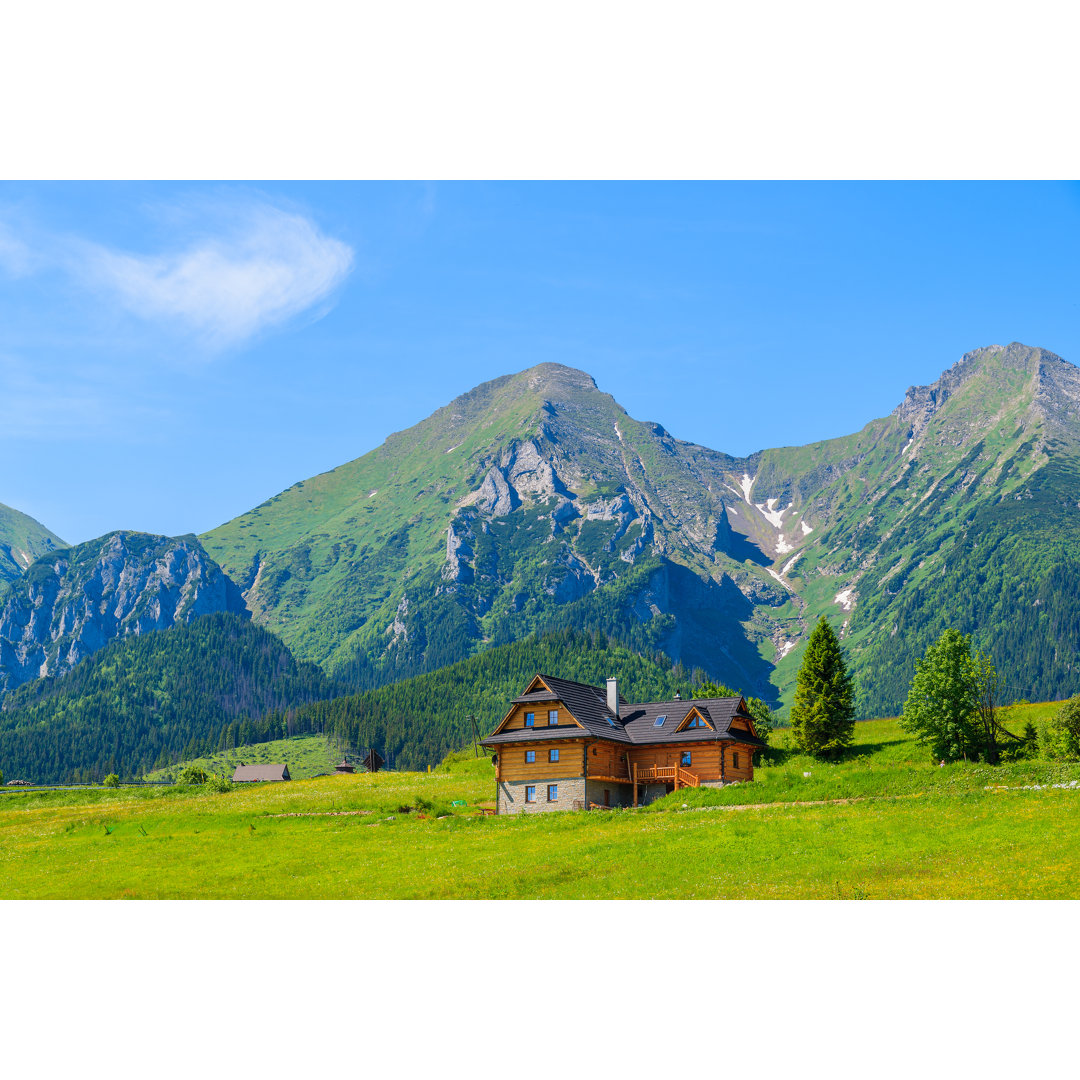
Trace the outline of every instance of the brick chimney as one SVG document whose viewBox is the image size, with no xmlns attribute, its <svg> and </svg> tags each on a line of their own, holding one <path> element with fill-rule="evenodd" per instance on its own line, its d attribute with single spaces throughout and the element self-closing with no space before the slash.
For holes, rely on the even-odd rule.
<svg viewBox="0 0 1080 1080">
<path fill-rule="evenodd" d="M 619 703 L 618 684 L 616 678 L 607 678 L 607 706 L 610 713 L 617 718 L 619 717 Z"/>
</svg>

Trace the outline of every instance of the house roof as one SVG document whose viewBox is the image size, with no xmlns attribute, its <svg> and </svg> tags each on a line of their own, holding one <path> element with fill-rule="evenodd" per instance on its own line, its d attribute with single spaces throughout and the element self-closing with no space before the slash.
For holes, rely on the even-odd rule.
<svg viewBox="0 0 1080 1080">
<path fill-rule="evenodd" d="M 580 738 L 583 732 L 594 737 L 627 744 L 690 743 L 720 740 L 764 747 L 767 743 L 748 732 L 730 730 L 731 723 L 738 715 L 752 722 L 741 697 L 698 699 L 675 699 L 657 702 L 627 703 L 620 694 L 619 717 L 608 710 L 606 689 L 540 674 L 538 678 L 549 688 L 549 694 L 539 689 L 515 699 L 514 703 L 559 700 L 582 728 L 561 724 L 557 727 L 542 726 L 493 734 L 483 741 L 484 745 L 496 745 L 509 742 L 538 741 L 555 738 Z M 676 731 L 695 708 L 713 727 Z M 654 721 L 661 715 L 669 717 L 662 728 L 657 728 Z"/>
<path fill-rule="evenodd" d="M 279 763 L 273 764 L 241 765 L 236 768 L 232 780 L 238 782 L 271 781 L 279 781 L 289 779 L 287 765 Z"/>
</svg>

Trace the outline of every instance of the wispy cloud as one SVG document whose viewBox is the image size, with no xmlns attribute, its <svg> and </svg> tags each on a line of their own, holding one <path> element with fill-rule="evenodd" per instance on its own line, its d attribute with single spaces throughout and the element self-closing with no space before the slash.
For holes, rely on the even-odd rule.
<svg viewBox="0 0 1080 1080">
<path fill-rule="evenodd" d="M 227 223 L 216 233 L 204 234 L 166 253 L 137 254 L 81 241 L 69 250 L 69 269 L 90 287 L 113 298 L 138 317 L 148 320 L 165 320 L 192 331 L 212 349 L 234 346 L 305 313 L 321 314 L 352 269 L 354 257 L 350 246 L 321 232 L 310 219 L 263 203 L 229 208 Z"/>
<path fill-rule="evenodd" d="M 12 277 L 21 277 L 30 272 L 33 266 L 33 259 L 30 248 L 0 221 L 0 270 Z"/>
<path fill-rule="evenodd" d="M 0 223 L 0 274 L 12 279 L 57 272 L 97 299 L 148 322 L 169 325 L 213 350 L 236 346 L 299 317 L 317 318 L 330 309 L 334 295 L 352 271 L 355 253 L 347 243 L 326 234 L 304 213 L 269 203 L 260 196 L 241 196 L 230 193 L 216 199 L 201 197 L 147 208 L 147 236 L 167 238 L 139 249 L 46 230 L 9 213 Z"/>
</svg>

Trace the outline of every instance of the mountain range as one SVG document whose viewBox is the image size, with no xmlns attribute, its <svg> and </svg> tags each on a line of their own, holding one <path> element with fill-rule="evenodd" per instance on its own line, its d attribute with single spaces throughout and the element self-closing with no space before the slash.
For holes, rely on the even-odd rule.
<svg viewBox="0 0 1080 1080">
<path fill-rule="evenodd" d="M 549 363 L 481 385 L 359 459 L 294 486 L 200 539 L 243 590 L 254 618 L 280 635 L 297 655 L 357 684 L 374 686 L 437 668 L 490 645 L 550 627 L 596 627 L 774 701 L 789 699 L 807 632 L 822 614 L 837 624 L 860 676 L 862 709 L 868 713 L 898 709 L 913 660 L 944 621 L 978 635 L 1027 696 L 1071 689 L 1076 669 L 1076 637 L 1038 648 L 1072 601 L 1058 580 L 1069 574 L 1079 498 L 1080 370 L 1048 351 L 1015 343 L 971 351 L 930 386 L 911 387 L 893 412 L 848 436 L 799 447 L 768 449 L 740 458 L 680 440 L 658 423 L 633 419 L 584 372 Z"/>
<path fill-rule="evenodd" d="M 897 712 L 917 658 L 946 625 L 971 633 L 995 659 L 1012 697 L 1060 697 L 1076 691 L 1080 643 L 1074 542 L 1080 506 L 1080 369 L 1045 350 L 1014 343 L 969 352 L 930 386 L 910 387 L 894 411 L 849 436 L 738 457 L 681 440 L 657 422 L 634 419 L 585 372 L 550 362 L 482 384 L 360 458 L 300 483 L 197 539 L 116 533 L 73 549 L 23 514 L 0 512 L 0 631 L 1 689 L 63 672 L 113 638 L 181 624 L 209 612 L 242 613 L 281 639 L 298 661 L 317 664 L 337 688 L 372 689 L 443 668 L 536 631 L 593 631 L 647 656 L 661 655 L 777 705 L 787 704 L 808 632 L 821 615 L 836 625 L 855 671 L 863 716 Z"/>
</svg>

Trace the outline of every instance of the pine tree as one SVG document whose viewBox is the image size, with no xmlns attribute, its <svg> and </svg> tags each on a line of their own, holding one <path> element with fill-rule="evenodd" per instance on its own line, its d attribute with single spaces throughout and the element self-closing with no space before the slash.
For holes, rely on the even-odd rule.
<svg viewBox="0 0 1080 1080">
<path fill-rule="evenodd" d="M 851 743 L 854 729 L 854 690 L 851 676 L 848 672 L 838 639 L 826 619 L 821 617 L 811 634 L 797 677 L 794 701 L 791 713 L 791 725 L 798 747 L 815 755 L 832 756 Z"/>
</svg>

